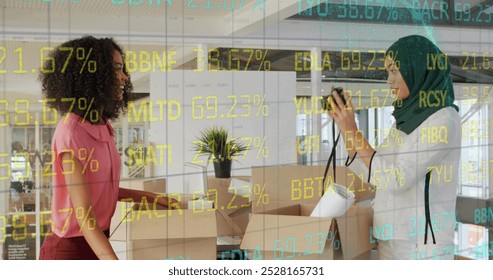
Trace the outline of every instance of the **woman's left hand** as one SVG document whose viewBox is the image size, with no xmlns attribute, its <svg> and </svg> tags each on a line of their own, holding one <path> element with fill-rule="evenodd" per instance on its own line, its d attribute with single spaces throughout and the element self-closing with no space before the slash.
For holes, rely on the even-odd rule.
<svg viewBox="0 0 493 280">
<path fill-rule="evenodd" d="M 347 93 L 343 90 L 343 96 L 347 102 L 346 105 L 336 91 L 332 93 L 333 98 L 329 98 L 328 102 L 330 103 L 331 109 L 328 113 L 337 125 L 344 140 L 345 146 L 349 156 L 352 158 L 358 153 L 361 159 L 366 166 L 369 167 L 375 151 L 370 145 L 367 140 L 363 135 L 361 131 L 358 131 L 357 125 L 356 125 L 354 109 Z"/>
<path fill-rule="evenodd" d="M 331 107 L 331 108 L 328 112 L 329 116 L 334 120 L 342 134 L 348 131 L 357 131 L 357 127 L 355 119 L 355 116 L 352 103 L 348 96 L 346 91 L 343 89 L 343 96 L 348 103 L 344 104 L 338 93 L 334 90 L 332 93 L 332 98 L 328 98 L 328 101 Z"/>
</svg>

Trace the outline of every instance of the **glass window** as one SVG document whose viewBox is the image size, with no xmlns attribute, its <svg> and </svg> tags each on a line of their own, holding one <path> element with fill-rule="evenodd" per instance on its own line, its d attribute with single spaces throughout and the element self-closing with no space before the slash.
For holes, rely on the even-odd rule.
<svg viewBox="0 0 493 280">
<path fill-rule="evenodd" d="M 128 174 L 123 174 L 123 177 L 138 177 L 140 178 L 145 177 L 145 169 L 148 161 L 150 160 L 147 156 L 148 152 L 147 141 L 147 128 L 143 125 L 133 125 L 128 127 L 128 132 L 127 136 L 128 140 L 128 146 L 123 148 L 123 128 L 118 124 L 113 124 L 115 129 L 115 134 L 114 141 L 119 153 L 123 160 L 123 164 L 128 167 Z"/>
<path fill-rule="evenodd" d="M 302 165 L 308 165 L 312 160 L 312 156 L 309 150 L 309 145 L 308 136 L 310 129 L 311 116 L 306 114 L 299 114 L 296 118 L 296 130 L 297 164 Z M 310 97 L 305 97 L 308 98 Z"/>
<path fill-rule="evenodd" d="M 458 251 L 456 254 L 467 258 L 483 260 L 488 260 L 488 233 L 485 227 L 469 224 L 458 223 L 458 228 L 456 234 L 456 238 L 455 243 L 458 244 Z"/>
<path fill-rule="evenodd" d="M 489 194 L 489 165 L 490 161 L 488 158 L 488 141 L 490 136 L 489 129 L 493 127 L 491 122 L 488 118 L 488 108 L 484 105 L 483 108 L 471 115 L 467 120 L 463 120 L 462 127 L 462 145 L 460 165 L 460 188 L 459 195 L 481 198 L 488 198 Z M 459 102 L 460 110 L 462 116 L 468 112 L 474 104 L 474 100 L 464 100 Z"/>
<path fill-rule="evenodd" d="M 36 259 L 36 238 L 31 238 L 36 231 L 36 194 L 38 191 L 35 186 L 36 176 L 39 176 L 35 169 L 35 162 L 42 159 L 36 148 L 35 127 L 13 127 L 11 137 L 11 155 L 10 153 L 11 165 L 10 192 L 8 198 L 7 212 L 0 223 L 5 230 L 5 235 L 2 244 L 4 250 L 2 258 L 11 260 L 32 259 Z M 46 201 L 40 200 L 42 205 Z"/>
<path fill-rule="evenodd" d="M 459 195 L 485 199 L 489 197 L 489 166 L 491 161 L 488 157 L 488 144 L 490 136 L 489 130 L 493 127 L 491 122 L 488 118 L 488 107 L 484 106 L 465 120 L 464 117 L 477 101 L 468 99 L 458 102 L 462 118 L 462 144 L 459 175 L 460 184 Z M 484 227 L 476 225 L 458 223 L 458 229 L 456 237 L 460 256 L 475 259 L 488 259 L 488 249 L 489 239 L 487 229 Z"/>
<path fill-rule="evenodd" d="M 370 135 L 375 137 L 369 141 L 373 146 L 377 146 L 383 144 L 383 139 L 387 136 L 389 132 L 391 127 L 395 120 L 391 114 L 393 110 L 393 107 L 388 106 L 374 109 L 369 109 L 374 113 L 370 115 L 373 122 L 373 126 L 370 122 L 369 127 L 374 127 L 371 131 Z M 376 121 L 376 126 L 375 124 Z"/>
</svg>

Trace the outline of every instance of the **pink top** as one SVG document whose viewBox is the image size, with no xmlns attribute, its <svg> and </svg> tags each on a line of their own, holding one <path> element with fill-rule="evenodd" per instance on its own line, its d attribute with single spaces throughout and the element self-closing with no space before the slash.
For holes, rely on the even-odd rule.
<svg viewBox="0 0 493 280">
<path fill-rule="evenodd" d="M 73 113 L 68 113 L 58 124 L 53 137 L 52 148 L 53 153 L 56 157 L 53 166 L 53 191 L 52 210 L 53 230 L 56 235 L 67 238 L 69 237 L 82 236 L 76 217 L 87 217 L 87 211 L 73 208 L 67 189 L 65 175 L 73 174 L 74 170 L 63 170 L 61 159 L 61 154 L 67 152 L 80 161 L 83 167 L 83 173 L 89 186 L 89 190 L 92 201 L 92 210 L 100 228 L 104 231 L 109 229 L 111 220 L 115 210 L 119 191 L 119 180 L 121 164 L 119 155 L 113 140 L 114 130 L 106 119 L 104 125 L 94 125 Z M 84 219 L 85 224 L 94 227 L 94 221 L 90 219 Z"/>
</svg>

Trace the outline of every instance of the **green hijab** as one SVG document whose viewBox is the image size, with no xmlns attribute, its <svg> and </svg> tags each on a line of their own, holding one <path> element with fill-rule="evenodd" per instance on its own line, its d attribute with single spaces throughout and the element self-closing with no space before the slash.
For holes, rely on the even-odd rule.
<svg viewBox="0 0 493 280">
<path fill-rule="evenodd" d="M 432 114 L 445 107 L 453 106 L 458 112 L 459 108 L 453 104 L 455 98 L 453 88 L 452 79 L 450 73 L 450 64 L 447 56 L 427 38 L 417 35 L 413 35 L 401 38 L 397 41 L 386 51 L 386 55 L 392 57 L 397 67 L 401 73 L 410 92 L 410 96 L 401 103 L 396 101 L 393 104 L 394 108 L 393 115 L 396 120 L 396 128 L 408 134 L 411 133 Z"/>
</svg>

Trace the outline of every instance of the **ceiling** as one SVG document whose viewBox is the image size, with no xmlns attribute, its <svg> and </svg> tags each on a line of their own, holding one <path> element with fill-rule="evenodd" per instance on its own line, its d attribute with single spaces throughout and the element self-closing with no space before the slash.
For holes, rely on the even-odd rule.
<svg viewBox="0 0 493 280">
<path fill-rule="evenodd" d="M 385 76 L 377 56 L 399 37 L 413 33 L 423 34 L 436 40 L 451 59 L 454 81 L 472 83 L 490 83 L 493 77 L 492 67 L 486 67 L 487 59 L 493 60 L 493 25 L 492 14 L 493 0 L 440 1 L 441 5 L 426 0 L 412 1 L 414 6 L 406 7 L 398 0 L 346 0 L 318 1 L 285 0 L 281 1 L 244 0 L 194 0 L 190 1 L 160 0 L 0 0 L 0 99 L 15 100 L 26 98 L 33 101 L 41 98 L 37 75 L 46 48 L 53 47 L 66 40 L 88 34 L 99 37 L 108 36 L 114 37 L 126 50 L 134 53 L 137 64 L 140 54 L 158 54 L 158 59 L 165 60 L 170 53 L 174 62 L 173 69 L 196 69 L 198 52 L 208 53 L 209 69 L 253 71 L 296 71 L 299 80 L 309 80 L 313 57 L 308 54 L 313 49 L 320 50 L 327 64 L 321 68 L 323 80 L 384 80 Z M 146 69 L 140 67 L 131 73 L 136 91 L 143 94 L 149 91 L 149 73 L 153 71 L 163 71 L 158 68 Z M 352 56 L 351 65 L 346 64 L 347 54 Z"/>
</svg>

